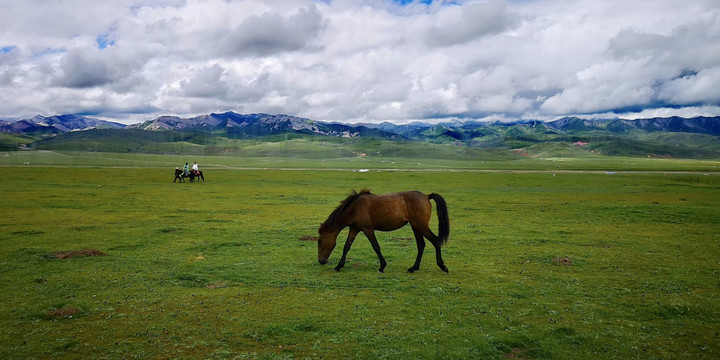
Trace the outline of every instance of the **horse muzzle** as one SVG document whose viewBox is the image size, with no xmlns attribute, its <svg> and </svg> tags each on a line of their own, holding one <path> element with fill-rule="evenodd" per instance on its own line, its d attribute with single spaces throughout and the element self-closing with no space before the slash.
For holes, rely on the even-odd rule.
<svg viewBox="0 0 720 360">
<path fill-rule="evenodd" d="M 326 258 L 318 258 L 318 260 L 319 264 L 324 265 L 328 262 L 328 259 Z"/>
</svg>

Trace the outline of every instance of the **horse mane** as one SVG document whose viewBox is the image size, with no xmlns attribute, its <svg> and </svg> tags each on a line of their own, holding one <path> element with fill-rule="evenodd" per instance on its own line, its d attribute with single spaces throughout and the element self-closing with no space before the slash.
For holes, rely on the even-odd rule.
<svg viewBox="0 0 720 360">
<path fill-rule="evenodd" d="M 325 222 L 321 224 L 321 229 L 328 229 L 336 225 L 339 221 L 344 212 L 351 203 L 361 196 L 367 194 L 371 194 L 370 189 L 363 189 L 358 192 L 353 189 L 351 192 L 345 199 L 341 201 L 338 207 L 336 207 Z"/>
</svg>

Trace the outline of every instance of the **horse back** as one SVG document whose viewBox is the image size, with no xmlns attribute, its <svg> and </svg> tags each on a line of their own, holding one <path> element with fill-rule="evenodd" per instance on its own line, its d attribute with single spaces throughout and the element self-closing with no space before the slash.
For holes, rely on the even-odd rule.
<svg viewBox="0 0 720 360">
<path fill-rule="evenodd" d="M 431 207 L 427 196 L 417 191 L 408 191 L 381 195 L 363 196 L 362 201 L 357 204 L 362 207 L 358 209 L 366 213 L 358 217 L 359 220 L 377 230 L 384 231 L 389 231 L 397 229 L 408 223 L 416 223 L 418 220 L 427 222 L 430 216 Z"/>
<path fill-rule="evenodd" d="M 429 200 L 429 196 L 419 191 L 407 191 L 402 193 L 405 201 L 407 205 L 409 216 L 412 220 L 421 220 L 427 223 L 429 221 L 432 209 L 432 207 Z"/>
</svg>

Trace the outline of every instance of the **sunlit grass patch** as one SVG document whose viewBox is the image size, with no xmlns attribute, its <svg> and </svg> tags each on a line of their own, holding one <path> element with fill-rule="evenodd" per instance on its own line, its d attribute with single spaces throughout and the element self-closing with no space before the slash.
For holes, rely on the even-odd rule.
<svg viewBox="0 0 720 360">
<path fill-rule="evenodd" d="M 74 168 L 72 177 L 59 176 L 67 169 L 18 168 L 0 183 L 6 202 L 0 222 L 0 358 L 72 358 L 93 356 L 155 358 L 442 358 L 632 358 L 715 357 L 720 291 L 717 274 L 720 238 L 718 184 L 675 180 L 659 174 L 515 173 L 432 172 L 380 172 L 360 174 L 347 171 L 211 170 L 212 180 L 202 184 L 174 184 L 161 169 L 135 170 L 144 176 L 128 180 L 123 169 Z M 385 273 L 377 273 L 378 258 L 363 235 L 359 235 L 349 255 L 348 264 L 339 274 L 317 263 L 317 228 L 351 189 L 370 188 L 377 193 L 414 189 L 442 194 L 448 202 L 452 234 L 443 252 L 450 274 L 437 270 L 431 245 L 427 247 L 419 272 L 406 273 L 417 253 L 411 229 L 376 234 L 388 263 Z M 81 256 L 65 260 L 46 258 L 49 253 L 96 248 L 109 256 Z M 330 261 L 336 264 L 346 232 L 342 233 Z M 70 308 L 79 310 L 71 317 L 49 315 Z"/>
</svg>

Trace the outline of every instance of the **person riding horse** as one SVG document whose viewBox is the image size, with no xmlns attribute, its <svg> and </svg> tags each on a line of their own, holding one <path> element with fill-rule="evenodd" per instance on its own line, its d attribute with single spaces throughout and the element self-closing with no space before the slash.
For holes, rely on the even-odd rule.
<svg viewBox="0 0 720 360">
<path fill-rule="evenodd" d="M 175 169 L 174 179 L 173 182 L 174 183 L 179 180 L 179 182 L 185 182 L 184 178 L 187 176 L 184 176 L 184 172 L 177 167 Z"/>
<path fill-rule="evenodd" d="M 205 180 L 203 172 L 199 170 L 187 171 L 180 170 L 177 166 L 175 169 L 174 179 L 173 182 L 179 181 L 180 182 L 185 182 L 184 178 L 189 178 L 191 183 L 197 180 L 198 182 L 201 178 L 204 183 Z"/>
<path fill-rule="evenodd" d="M 199 176 L 200 175 L 199 168 L 197 162 L 194 162 L 193 166 L 192 167 L 192 172 L 195 176 Z"/>
</svg>

